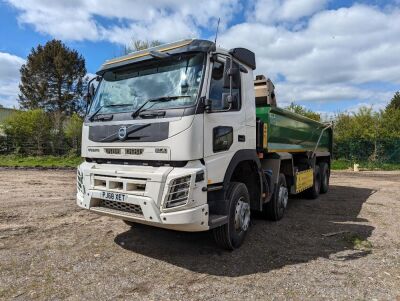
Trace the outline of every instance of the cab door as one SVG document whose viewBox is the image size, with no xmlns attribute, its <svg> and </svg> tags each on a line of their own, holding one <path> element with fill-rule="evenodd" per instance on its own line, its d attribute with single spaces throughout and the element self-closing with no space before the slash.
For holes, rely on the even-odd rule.
<svg viewBox="0 0 400 301">
<path fill-rule="evenodd" d="M 232 157 L 237 150 L 245 148 L 246 143 L 246 131 L 244 106 L 242 104 L 241 73 L 239 69 L 239 64 L 233 60 L 230 56 L 222 55 L 218 55 L 213 61 L 209 76 L 210 79 L 208 87 L 207 96 L 210 106 L 210 111 L 204 113 L 204 157 L 208 172 L 209 184 L 222 182 L 227 167 Z M 227 73 L 229 69 L 234 70 L 231 82 L 232 89 L 230 89 L 230 82 Z M 230 94 L 233 97 L 229 98 Z"/>
</svg>

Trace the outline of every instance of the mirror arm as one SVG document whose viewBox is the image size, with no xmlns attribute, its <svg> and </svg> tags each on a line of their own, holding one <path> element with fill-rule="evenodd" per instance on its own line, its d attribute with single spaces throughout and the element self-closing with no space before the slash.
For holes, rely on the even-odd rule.
<svg viewBox="0 0 400 301">
<path fill-rule="evenodd" d="M 208 113 L 214 113 L 227 112 L 231 110 L 232 106 L 231 102 L 230 104 L 229 102 L 229 107 L 227 109 L 215 110 L 211 110 L 211 104 L 208 110 L 206 109 L 204 110 Z"/>
</svg>

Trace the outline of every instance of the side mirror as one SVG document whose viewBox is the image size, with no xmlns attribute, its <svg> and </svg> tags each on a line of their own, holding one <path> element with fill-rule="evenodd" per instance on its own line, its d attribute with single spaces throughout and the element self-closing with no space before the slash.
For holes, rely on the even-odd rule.
<svg viewBox="0 0 400 301">
<path fill-rule="evenodd" d="M 94 96 L 95 92 L 95 88 L 93 84 L 94 83 L 91 83 L 88 88 L 88 91 L 85 97 L 86 102 L 89 103 L 90 103 Z"/>
<path fill-rule="evenodd" d="M 211 99 L 207 99 L 203 98 L 204 102 L 204 109 L 206 113 L 210 113 L 212 109 L 212 101 Z"/>
<path fill-rule="evenodd" d="M 189 85 L 187 79 L 184 79 L 181 83 L 181 94 L 183 94 L 187 93 L 188 89 L 189 89 Z"/>
<path fill-rule="evenodd" d="M 227 58 L 226 61 L 224 69 L 224 80 L 223 87 L 227 89 L 231 89 L 229 88 L 235 89 L 240 87 L 240 69 L 239 65 L 235 62 L 233 62 L 231 58 Z"/>
<path fill-rule="evenodd" d="M 89 92 L 92 97 L 94 96 L 95 92 L 95 88 L 92 82 L 89 87 Z"/>
<path fill-rule="evenodd" d="M 223 106 L 223 110 L 230 110 L 234 101 L 235 97 L 235 95 L 231 95 L 230 93 L 224 93 L 222 94 Z"/>
<path fill-rule="evenodd" d="M 237 94 L 234 93 L 232 96 L 230 93 L 223 93 L 222 96 L 222 103 L 218 103 L 218 107 L 222 107 L 219 109 L 213 109 L 212 106 L 212 102 L 214 102 L 210 99 L 205 99 L 204 102 L 204 109 L 206 113 L 222 112 L 226 112 L 230 110 L 234 105 L 234 104 L 237 100 Z"/>
</svg>

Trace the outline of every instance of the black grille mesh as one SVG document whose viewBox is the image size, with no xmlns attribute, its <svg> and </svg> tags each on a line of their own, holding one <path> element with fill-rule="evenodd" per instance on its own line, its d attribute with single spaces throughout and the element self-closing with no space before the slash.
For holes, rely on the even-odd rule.
<svg viewBox="0 0 400 301">
<path fill-rule="evenodd" d="M 142 209 L 141 209 L 140 205 L 133 204 L 120 202 L 107 200 L 100 200 L 98 205 L 95 207 L 103 207 L 116 210 L 125 212 L 138 214 L 143 215 Z"/>
</svg>

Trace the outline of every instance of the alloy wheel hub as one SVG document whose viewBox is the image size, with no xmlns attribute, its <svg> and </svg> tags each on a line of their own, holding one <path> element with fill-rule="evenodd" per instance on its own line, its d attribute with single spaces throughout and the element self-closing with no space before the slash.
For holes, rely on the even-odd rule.
<svg viewBox="0 0 400 301">
<path fill-rule="evenodd" d="M 279 189 L 279 201 L 282 208 L 286 208 L 288 201 L 288 189 L 286 187 L 282 186 Z"/>
<path fill-rule="evenodd" d="M 248 228 L 250 223 L 250 205 L 241 198 L 237 203 L 236 205 L 235 212 L 235 230 L 239 232 L 242 231 L 247 231 Z"/>
</svg>

